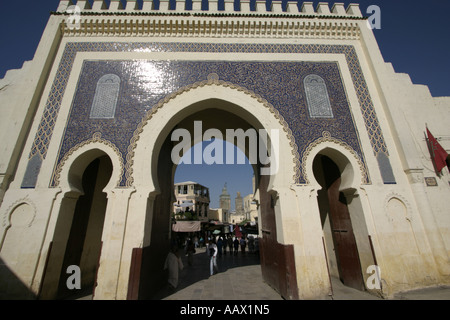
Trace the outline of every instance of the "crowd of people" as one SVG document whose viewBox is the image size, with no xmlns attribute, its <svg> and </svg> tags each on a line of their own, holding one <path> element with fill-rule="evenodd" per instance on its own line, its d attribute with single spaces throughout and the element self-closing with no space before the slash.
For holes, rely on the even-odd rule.
<svg viewBox="0 0 450 320">
<path fill-rule="evenodd" d="M 229 235 L 211 235 L 206 240 L 206 252 L 209 256 L 209 267 L 211 276 L 217 273 L 217 259 L 227 254 L 237 256 L 240 250 L 240 254 L 259 254 L 259 238 L 252 235 L 240 237 Z M 178 284 L 178 274 L 184 267 L 181 261 L 178 248 L 181 247 L 175 243 L 171 245 L 171 250 L 168 255 L 164 266 L 169 272 L 168 282 L 171 289 L 176 289 Z M 197 248 L 202 248 L 205 244 L 205 240 L 201 237 L 196 236 L 187 238 L 184 244 L 184 252 L 187 256 L 187 261 L 189 266 L 193 266 L 193 258 Z"/>
<path fill-rule="evenodd" d="M 251 235 L 246 238 L 244 237 L 239 238 L 234 236 L 229 235 L 224 237 L 220 236 L 212 239 L 216 243 L 218 250 L 218 256 L 226 255 L 227 253 L 237 255 L 240 248 L 241 253 L 245 254 L 247 252 L 252 254 L 259 253 L 259 242 L 258 238 Z"/>
<path fill-rule="evenodd" d="M 241 249 L 241 254 L 245 254 L 247 245 L 248 243 L 248 252 L 254 254 L 259 254 L 259 240 L 253 236 L 249 236 L 246 240 L 244 236 L 240 238 L 229 235 L 226 237 L 219 236 L 208 239 L 208 243 L 206 252 L 210 255 L 210 274 L 211 276 L 217 273 L 217 258 L 221 258 L 222 256 L 227 254 L 227 248 L 230 255 L 237 255 L 240 247 Z"/>
</svg>

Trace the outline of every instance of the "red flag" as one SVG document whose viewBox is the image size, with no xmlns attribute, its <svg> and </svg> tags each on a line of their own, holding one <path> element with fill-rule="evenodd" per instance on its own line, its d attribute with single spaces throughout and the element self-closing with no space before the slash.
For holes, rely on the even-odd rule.
<svg viewBox="0 0 450 320">
<path fill-rule="evenodd" d="M 427 135 L 429 143 L 429 146 L 433 162 L 434 162 L 436 169 L 439 173 L 445 166 L 447 166 L 446 160 L 448 156 L 448 154 L 442 147 L 430 132 L 427 127 Z"/>
</svg>

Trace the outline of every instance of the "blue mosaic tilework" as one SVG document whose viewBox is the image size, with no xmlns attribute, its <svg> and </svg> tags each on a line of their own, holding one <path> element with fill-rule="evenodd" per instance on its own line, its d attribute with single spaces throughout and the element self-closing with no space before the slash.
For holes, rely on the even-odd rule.
<svg viewBox="0 0 450 320">
<path fill-rule="evenodd" d="M 381 152 L 388 157 L 389 155 L 379 123 L 354 47 L 345 45 L 249 44 L 174 43 L 151 43 L 77 42 L 66 45 L 46 106 L 43 116 L 30 153 L 29 158 L 38 155 L 45 159 L 49 144 L 72 66 L 77 52 L 181 52 L 233 52 L 276 53 L 311 53 L 344 54 L 349 65 L 353 81 L 373 150 L 375 155 Z M 295 91 L 286 91 L 285 86 L 278 91 L 271 89 L 271 93 L 266 91 L 273 86 L 264 85 L 255 78 L 249 77 L 245 80 L 235 79 L 242 82 L 243 86 L 259 94 L 273 104 L 283 115 L 294 134 L 298 147 L 298 151 L 301 156 L 308 142 L 312 142 L 322 128 L 326 128 L 333 136 L 346 142 L 364 159 L 350 113 L 345 124 L 338 121 L 338 111 L 342 107 L 338 104 L 343 103 L 345 95 L 337 67 L 332 72 L 331 64 L 323 64 L 293 63 L 288 67 L 303 66 L 301 75 L 306 76 L 308 71 L 322 65 L 322 69 L 317 71 L 326 81 L 336 119 L 334 125 L 326 119 L 326 125 L 320 124 L 320 120 L 315 120 L 314 125 L 305 126 L 306 116 L 305 110 L 294 107 L 300 101 L 305 106 L 301 96 L 304 96 L 301 80 L 297 82 Z M 276 68 L 287 68 L 283 63 L 271 63 L 271 70 L 265 73 L 266 83 L 277 83 L 284 77 L 293 77 L 294 73 L 289 74 L 276 71 Z M 82 138 L 72 134 L 67 130 L 58 161 L 66 148 Z M 212 65 L 216 64 L 217 73 L 226 80 L 232 73 L 228 71 L 224 72 L 220 70 L 219 65 L 224 69 L 224 64 L 202 62 L 198 64 L 206 67 L 210 71 L 214 69 Z M 122 104 L 124 99 L 143 98 L 139 95 L 133 96 L 133 90 L 137 90 L 140 86 L 131 88 L 129 94 L 120 97 Z M 97 131 L 105 126 L 90 122 L 82 125 L 87 129 Z M 200 75 L 194 73 L 189 80 L 181 80 L 175 86 L 199 79 Z M 269 68 L 267 63 L 261 63 L 257 70 L 262 73 L 265 68 Z M 132 73 L 129 69 L 122 69 L 122 76 Z M 116 142 L 124 144 L 126 140 L 122 137 Z M 305 183 L 301 175 L 296 183 Z M 170 81 L 171 77 L 169 71 L 164 77 Z M 238 62 L 227 65 L 236 68 Z M 367 172 L 366 183 L 371 183 Z M 152 106 L 149 102 L 142 110 Z M 111 121 L 123 121 L 119 117 Z M 280 103 L 282 97 L 287 100 Z M 30 168 L 30 172 L 39 172 Z M 299 80 L 298 73 L 294 78 Z M 176 87 L 162 86 L 171 89 Z M 121 146 L 117 146 L 120 150 L 124 150 Z M 112 66 L 111 62 L 103 62 L 108 64 Z M 125 185 L 124 179 L 120 185 Z M 175 68 L 173 72 L 178 75 Z M 158 62 L 163 64 L 169 62 Z M 123 83 L 127 82 L 122 78 Z"/>
<path fill-rule="evenodd" d="M 94 132 L 99 132 L 103 138 L 111 142 L 125 155 L 134 131 L 148 110 L 166 96 L 188 85 L 207 79 L 208 74 L 215 73 L 220 79 L 246 88 L 268 100 L 286 120 L 293 133 L 299 150 L 304 149 L 311 142 L 322 135 L 322 131 L 329 131 L 335 138 L 345 141 L 362 157 L 362 153 L 347 102 L 338 67 L 335 63 L 279 62 L 171 61 L 114 61 L 85 61 L 62 144 L 58 161 L 75 145 L 89 139 Z M 95 92 L 95 84 L 104 74 L 115 74 L 121 78 L 120 95 L 115 119 L 90 119 L 89 114 Z M 325 79 L 334 113 L 334 119 L 310 119 L 306 106 L 306 99 L 303 87 L 303 78 L 311 74 L 316 74 Z M 121 185 L 127 183 L 123 178 Z"/>
</svg>

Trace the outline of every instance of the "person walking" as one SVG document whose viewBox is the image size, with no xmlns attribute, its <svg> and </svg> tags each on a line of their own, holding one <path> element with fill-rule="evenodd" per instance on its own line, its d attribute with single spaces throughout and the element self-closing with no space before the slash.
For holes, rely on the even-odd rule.
<svg viewBox="0 0 450 320">
<path fill-rule="evenodd" d="M 171 250 L 166 258 L 164 266 L 164 270 L 168 270 L 169 273 L 168 278 L 168 282 L 169 286 L 172 290 L 176 290 L 177 286 L 178 288 L 179 271 L 183 270 L 183 264 L 179 255 L 177 246 L 173 245 L 171 248 Z"/>
<path fill-rule="evenodd" d="M 223 240 L 221 236 L 218 238 L 217 245 L 218 253 L 218 257 L 221 258 L 222 256 L 223 244 Z"/>
<path fill-rule="evenodd" d="M 244 237 L 242 237 L 240 241 L 241 251 L 242 254 L 245 254 L 246 245 L 246 241 Z"/>
<path fill-rule="evenodd" d="M 229 249 L 230 255 L 232 255 L 233 251 L 233 240 L 230 234 L 227 239 L 227 241 Z"/>
<path fill-rule="evenodd" d="M 188 265 L 191 266 L 193 265 L 193 256 L 196 252 L 195 246 L 193 241 L 190 239 L 188 239 L 186 246 L 186 253 L 188 257 Z"/>
<path fill-rule="evenodd" d="M 210 240 L 207 246 L 207 250 L 205 251 L 209 254 L 210 260 L 210 277 L 218 272 L 217 263 L 217 259 L 216 261 L 218 251 L 217 246 L 215 243 L 214 239 Z"/>
<path fill-rule="evenodd" d="M 248 247 L 249 253 L 253 254 L 254 252 L 255 254 L 255 243 L 254 238 L 253 236 L 249 236 L 248 239 Z"/>
<path fill-rule="evenodd" d="M 199 239 L 197 235 L 195 235 L 194 238 L 194 242 L 195 248 L 199 248 Z"/>
<path fill-rule="evenodd" d="M 227 253 L 227 248 L 228 246 L 227 239 L 226 235 L 224 235 L 223 240 L 223 254 L 226 255 Z"/>
<path fill-rule="evenodd" d="M 238 238 L 236 236 L 233 243 L 234 245 L 234 255 L 237 255 L 238 254 L 239 242 Z"/>
<path fill-rule="evenodd" d="M 256 237 L 255 242 L 255 252 L 258 256 L 259 254 L 259 239 L 260 238 Z"/>
</svg>

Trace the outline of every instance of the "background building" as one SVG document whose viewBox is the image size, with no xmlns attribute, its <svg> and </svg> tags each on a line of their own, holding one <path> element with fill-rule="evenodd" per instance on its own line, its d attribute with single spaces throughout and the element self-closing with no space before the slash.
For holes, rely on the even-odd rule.
<svg viewBox="0 0 450 320">
<path fill-rule="evenodd" d="M 176 200 L 173 204 L 173 212 L 177 219 L 186 219 L 187 215 L 182 213 L 188 212 L 188 216 L 192 219 L 207 220 L 210 201 L 208 188 L 199 184 L 195 182 L 189 181 L 184 182 L 176 183 L 174 185 Z"/>
<path fill-rule="evenodd" d="M 212 220 L 220 222 L 225 222 L 223 219 L 224 214 L 223 213 L 223 209 L 221 208 L 209 208 L 208 215 L 208 221 Z"/>
<path fill-rule="evenodd" d="M 232 211 L 229 216 L 229 223 L 235 225 L 240 223 L 244 221 L 245 219 L 245 215 L 243 211 L 239 213 L 235 211 Z"/>
<path fill-rule="evenodd" d="M 258 216 L 257 205 L 256 201 L 254 199 L 254 195 L 252 194 L 248 194 L 250 195 L 245 196 L 243 200 L 244 206 L 244 210 L 245 220 L 252 221 L 256 221 Z"/>
</svg>

